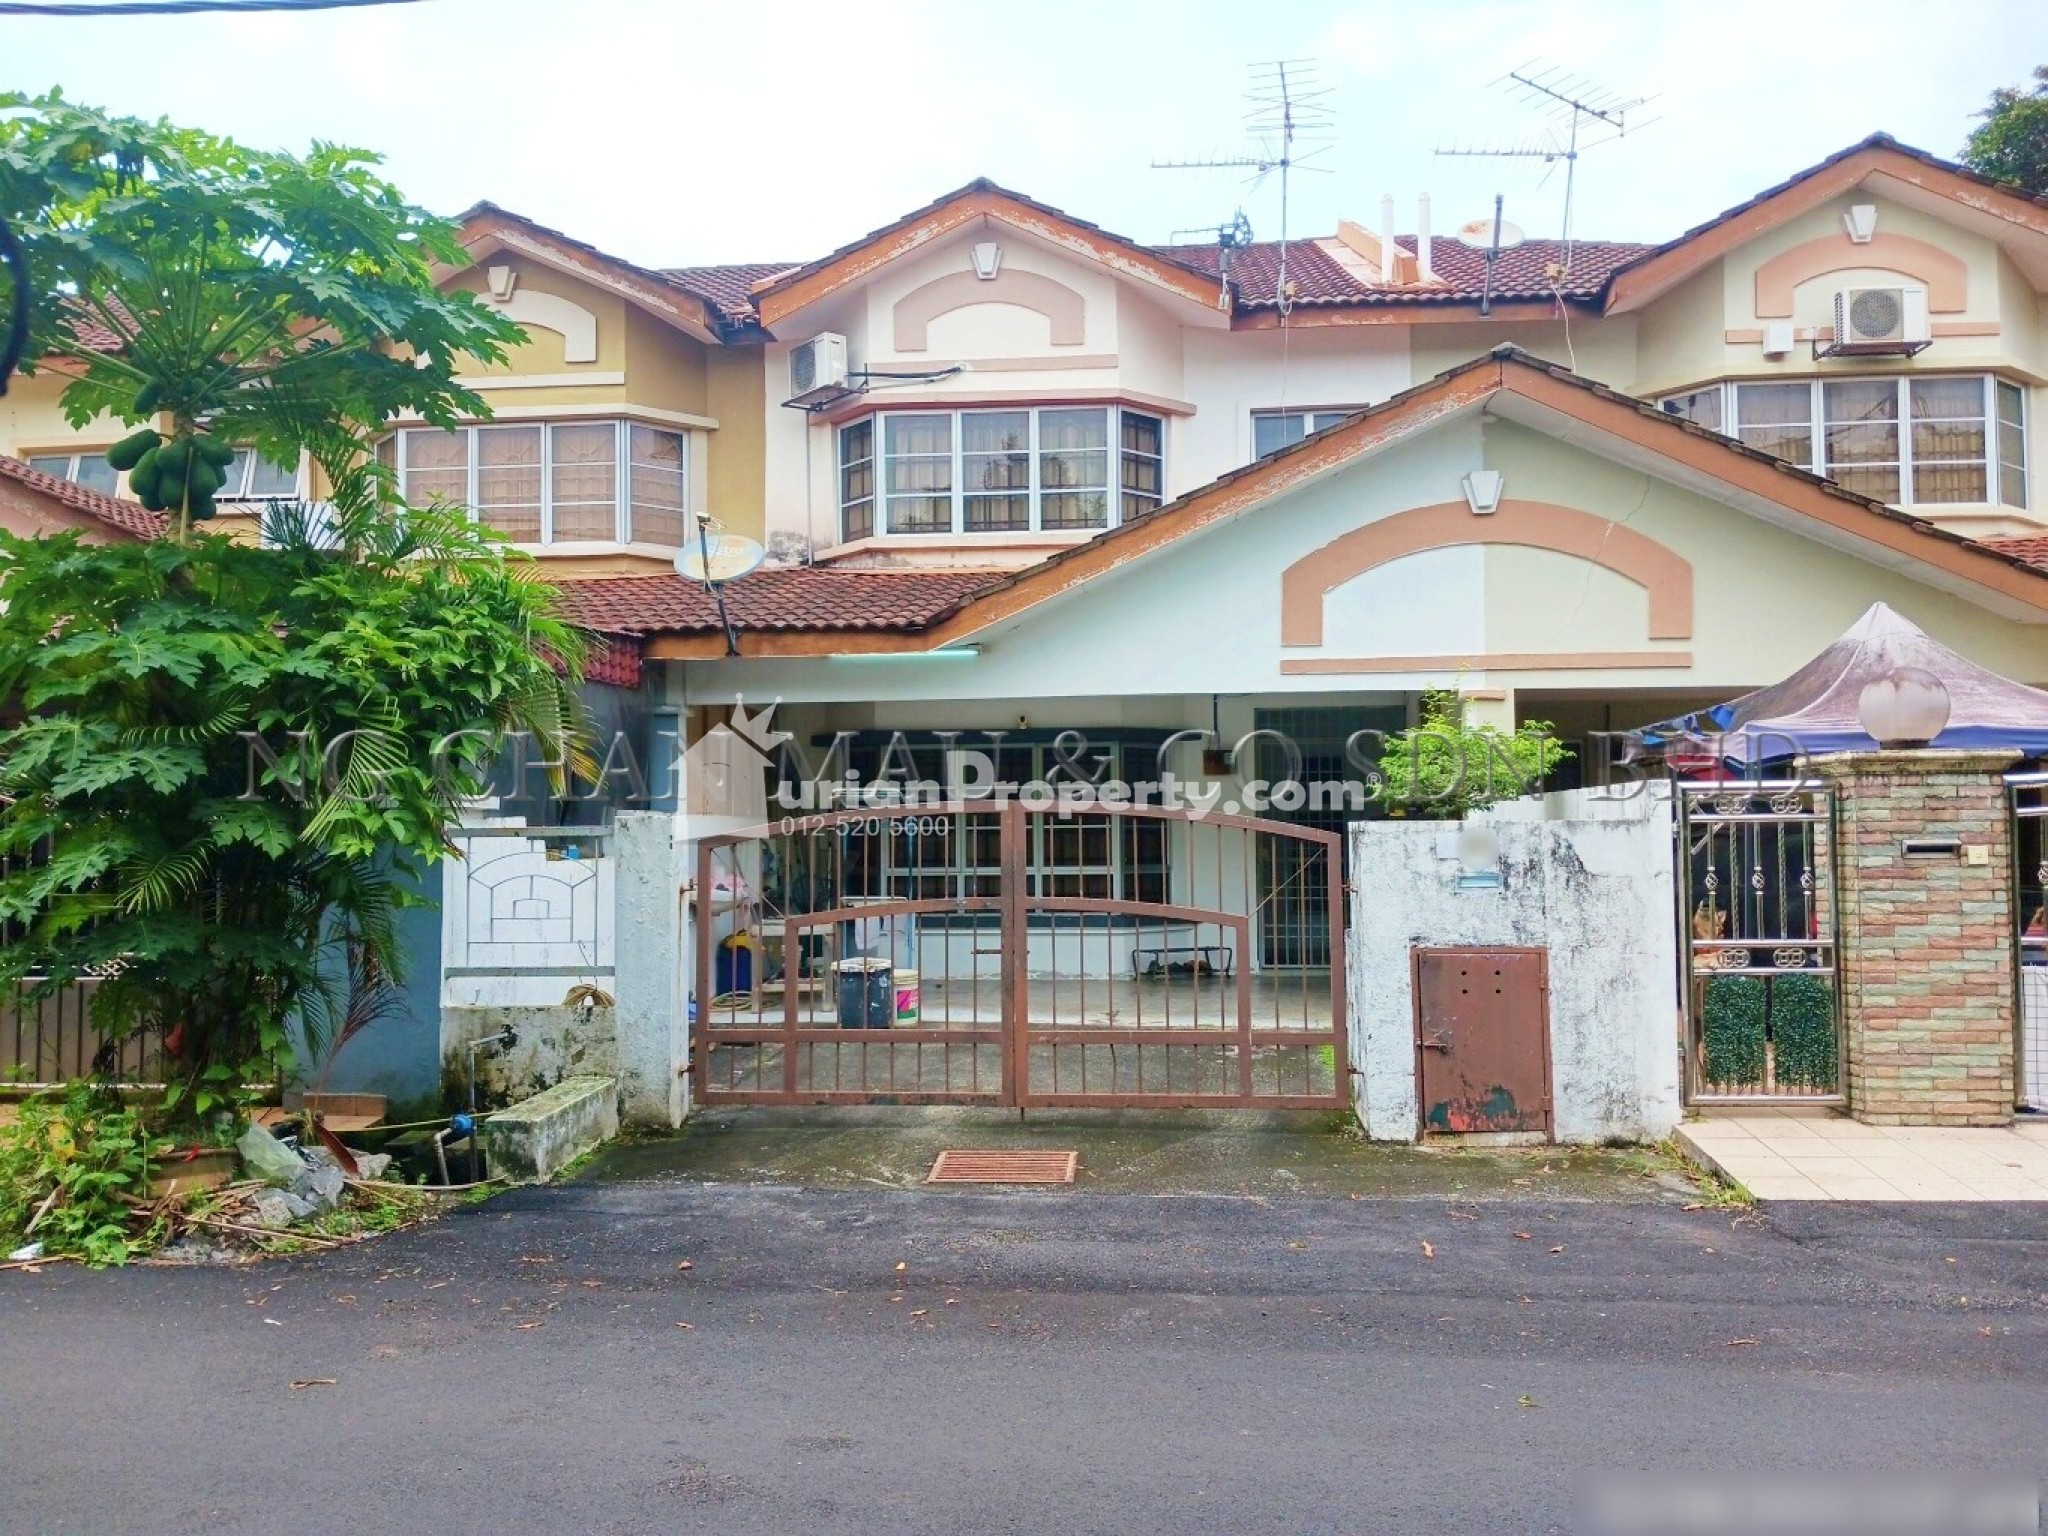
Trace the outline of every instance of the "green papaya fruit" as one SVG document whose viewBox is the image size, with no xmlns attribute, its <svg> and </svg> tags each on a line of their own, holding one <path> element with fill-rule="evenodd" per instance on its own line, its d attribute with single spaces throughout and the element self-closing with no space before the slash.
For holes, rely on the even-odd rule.
<svg viewBox="0 0 2048 1536">
<path fill-rule="evenodd" d="M 146 452 L 160 445 L 162 439 L 154 430 L 145 428 L 123 439 L 111 447 L 105 455 L 107 462 L 117 471 L 128 471 L 134 469 Z"/>
<path fill-rule="evenodd" d="M 191 465 L 186 482 L 187 489 L 192 497 L 211 499 L 224 485 L 225 477 L 220 469 L 200 459 Z"/>
<path fill-rule="evenodd" d="M 138 392 L 135 401 L 135 409 L 138 415 L 147 416 L 155 414 L 160 408 L 163 390 L 159 384 L 153 382 L 145 384 Z"/>
<path fill-rule="evenodd" d="M 158 487 L 153 480 L 145 489 L 137 493 L 139 501 L 145 509 L 155 512 L 163 512 L 168 510 L 166 500 L 159 492 Z"/>
<path fill-rule="evenodd" d="M 150 446 L 129 470 L 129 489 L 137 498 L 146 501 L 155 494 L 159 477 L 160 446 Z"/>
<path fill-rule="evenodd" d="M 201 434 L 192 439 L 195 450 L 204 461 L 219 469 L 224 469 L 234 461 L 235 448 L 210 434 Z"/>
</svg>

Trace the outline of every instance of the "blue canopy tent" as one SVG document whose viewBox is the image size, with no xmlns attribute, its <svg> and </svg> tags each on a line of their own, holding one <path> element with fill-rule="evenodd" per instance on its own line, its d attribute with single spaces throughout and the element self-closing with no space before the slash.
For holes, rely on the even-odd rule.
<svg viewBox="0 0 2048 1536">
<path fill-rule="evenodd" d="M 1725 703 L 1631 732 L 1632 755 L 1716 759 L 1731 769 L 1750 771 L 1795 757 L 1879 748 L 1860 718 L 1864 688 L 1909 669 L 1932 674 L 1949 696 L 1949 722 L 1929 744 L 1936 749 L 2016 750 L 2027 758 L 2048 757 L 2048 692 L 2014 682 L 1975 664 L 1933 638 L 1883 603 L 1874 603 L 1844 635 L 1784 681 Z"/>
</svg>

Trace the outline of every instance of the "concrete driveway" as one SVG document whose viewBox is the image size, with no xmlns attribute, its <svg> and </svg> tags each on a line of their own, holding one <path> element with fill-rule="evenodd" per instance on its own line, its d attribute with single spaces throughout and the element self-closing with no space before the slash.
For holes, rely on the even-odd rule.
<svg viewBox="0 0 2048 1536">
<path fill-rule="evenodd" d="M 309 1259 L 230 1270 L 47 1271 L 0 1277 L 0 1526 L 9 1531 L 314 1536 L 371 1531 L 849 1533 L 1525 1532 L 1575 1528 L 1575 1492 L 1586 1478 L 1623 1468 L 1706 1474 L 1747 1486 L 1774 1470 L 1861 1480 L 1899 1471 L 2038 1477 L 2048 1465 L 2048 1213 L 2037 1207 L 1790 1207 L 1769 1217 L 1673 1204 L 1272 1196 L 1166 1196 L 1083 1189 L 1012 1193 L 708 1184 L 644 1175 L 517 1192 L 393 1238 Z"/>
</svg>

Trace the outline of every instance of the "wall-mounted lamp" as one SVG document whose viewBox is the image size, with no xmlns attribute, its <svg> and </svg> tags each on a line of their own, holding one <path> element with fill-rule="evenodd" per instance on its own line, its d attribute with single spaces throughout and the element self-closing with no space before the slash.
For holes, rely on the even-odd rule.
<svg viewBox="0 0 2048 1536">
<path fill-rule="evenodd" d="M 1921 668 L 1901 667 L 1863 687 L 1858 699 L 1858 717 L 1867 733 L 1883 748 L 1921 747 L 1930 744 L 1948 724 L 1951 707 L 1949 692 L 1937 676 Z"/>
<path fill-rule="evenodd" d="M 1489 470 L 1474 470 L 1466 473 L 1461 481 L 1464 496 L 1472 513 L 1476 515 L 1490 515 L 1496 511 L 1500 502 L 1504 486 L 1504 476 L 1500 472 Z"/>
</svg>

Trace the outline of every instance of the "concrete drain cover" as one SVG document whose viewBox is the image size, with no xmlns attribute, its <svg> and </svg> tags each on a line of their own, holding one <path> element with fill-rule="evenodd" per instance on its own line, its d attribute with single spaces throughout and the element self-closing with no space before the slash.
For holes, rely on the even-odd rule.
<svg viewBox="0 0 2048 1536">
<path fill-rule="evenodd" d="M 1072 1184 L 1078 1165 L 1078 1151 L 1006 1150 L 971 1150 L 948 1149 L 939 1153 L 925 1182 L 929 1183 L 1036 1184 Z"/>
</svg>

